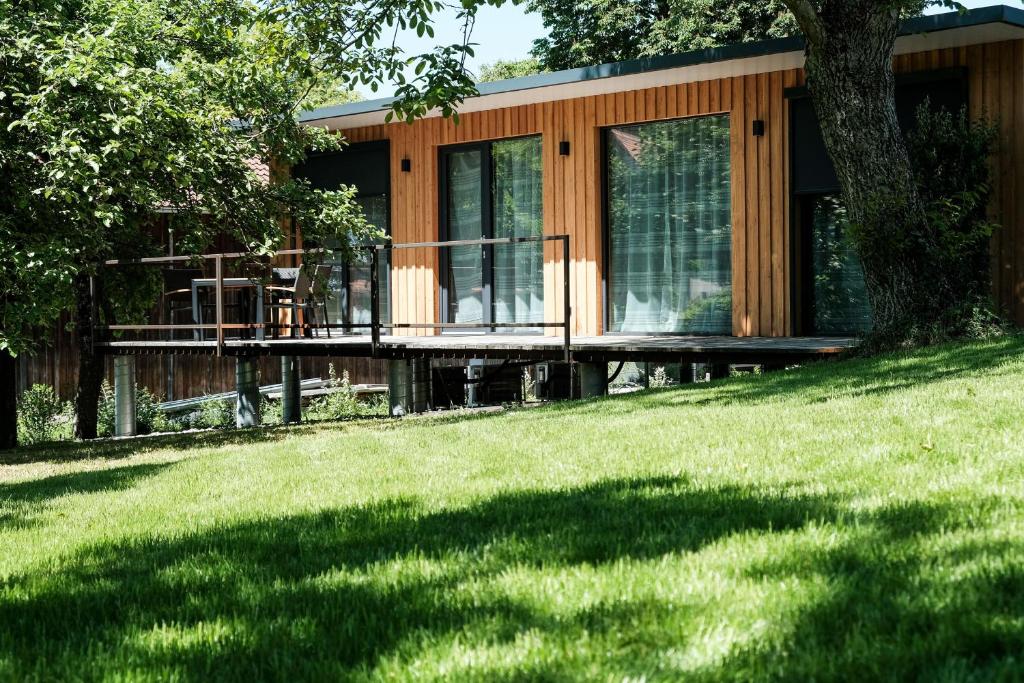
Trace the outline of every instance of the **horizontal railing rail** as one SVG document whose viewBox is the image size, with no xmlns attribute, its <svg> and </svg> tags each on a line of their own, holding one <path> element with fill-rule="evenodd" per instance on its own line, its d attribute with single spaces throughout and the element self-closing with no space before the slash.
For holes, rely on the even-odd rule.
<svg viewBox="0 0 1024 683">
<path fill-rule="evenodd" d="M 389 243 L 371 245 L 371 287 L 372 347 L 375 356 L 379 347 L 381 329 L 472 329 L 563 328 L 563 353 L 565 362 L 569 362 L 571 357 L 570 243 L 570 237 L 566 234 L 553 235 L 422 242 L 393 244 Z M 385 324 L 380 322 L 378 277 L 379 256 L 382 252 L 413 249 L 433 248 L 437 249 L 459 247 L 498 245 L 509 245 L 538 242 L 560 242 L 562 246 L 561 258 L 563 269 L 563 320 L 556 322 L 526 323 L 506 322 L 454 323 L 397 323 Z"/>
<path fill-rule="evenodd" d="M 301 256 L 330 253 L 341 250 L 322 248 L 281 250 L 272 255 L 255 257 L 244 252 L 108 260 L 103 263 L 108 267 L 135 265 L 167 265 L 212 261 L 214 266 L 213 279 L 215 323 L 201 323 L 195 320 L 190 324 L 118 324 L 98 325 L 94 314 L 94 330 L 108 332 L 214 332 L 218 356 L 223 354 L 226 331 L 253 330 L 257 331 L 333 329 L 346 330 L 370 330 L 371 354 L 379 358 L 381 333 L 385 330 L 553 329 L 563 329 L 563 351 L 566 362 L 570 360 L 571 330 L 570 266 L 570 244 L 568 235 L 545 235 L 539 236 L 463 240 L 373 244 L 356 247 L 370 252 L 371 323 L 309 323 L 251 322 L 231 323 L 224 320 L 225 290 L 239 285 L 225 285 L 224 262 L 240 260 L 271 266 L 270 258 L 282 256 Z M 560 242 L 563 271 L 563 318 L 556 322 L 484 322 L 476 323 L 454 322 L 432 323 L 382 322 L 380 312 L 380 255 L 385 252 L 415 249 L 440 249 L 473 246 L 512 245 L 539 242 Z M 255 284 L 262 278 L 243 276 Z M 97 292 L 94 281 L 92 291 Z"/>
</svg>

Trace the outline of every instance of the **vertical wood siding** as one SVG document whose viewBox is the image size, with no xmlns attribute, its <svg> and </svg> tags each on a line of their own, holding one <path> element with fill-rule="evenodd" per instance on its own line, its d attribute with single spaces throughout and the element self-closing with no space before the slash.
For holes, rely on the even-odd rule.
<svg viewBox="0 0 1024 683">
<path fill-rule="evenodd" d="M 789 178 L 789 112 L 784 90 L 804 83 L 803 70 L 787 70 L 739 77 L 666 86 L 463 114 L 459 124 L 438 118 L 342 131 L 353 141 L 390 139 L 392 154 L 392 232 L 396 243 L 437 239 L 438 235 L 438 148 L 448 144 L 538 134 L 543 136 L 544 189 L 543 198 L 545 234 L 570 234 L 573 328 L 576 334 L 601 334 L 603 326 L 602 182 L 601 129 L 608 126 L 725 112 L 731 115 L 733 334 L 783 336 L 794 331 Z M 1024 173 L 1016 169 L 1024 153 L 1024 40 L 898 56 L 895 64 L 899 73 L 963 66 L 969 71 L 971 114 L 1001 121 L 1000 153 L 994 163 L 996 178 L 991 216 L 1004 226 L 993 240 L 992 263 L 997 300 L 1019 324 L 1024 324 L 1024 214 L 1016 198 L 1024 196 Z M 396 322 L 435 322 L 439 319 L 437 257 L 435 250 L 396 253 L 393 275 Z M 552 321 L 560 318 L 561 270 L 557 246 L 550 244 L 545 251 L 545 317 Z M 750 131 L 754 120 L 766 121 L 766 135 L 756 138 Z M 558 142 L 569 141 L 572 153 L 566 157 L 558 155 Z M 412 173 L 402 173 L 398 163 L 401 158 L 412 159 Z"/>
</svg>

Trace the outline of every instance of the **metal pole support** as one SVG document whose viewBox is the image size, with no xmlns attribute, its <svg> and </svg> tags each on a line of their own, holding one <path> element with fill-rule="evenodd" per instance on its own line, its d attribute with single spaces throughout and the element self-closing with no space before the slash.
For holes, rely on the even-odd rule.
<svg viewBox="0 0 1024 683">
<path fill-rule="evenodd" d="M 425 412 L 430 409 L 431 380 L 430 359 L 401 360 L 397 359 L 388 361 L 388 374 L 390 414 L 394 417 L 399 417 L 409 414 Z"/>
<path fill-rule="evenodd" d="M 114 357 L 114 387 L 115 417 L 114 434 L 118 437 L 128 437 L 137 435 L 135 357 L 127 355 Z"/>
<path fill-rule="evenodd" d="M 258 366 L 255 359 L 239 357 L 236 362 L 236 424 L 238 428 L 259 426 L 260 422 L 260 402 Z"/>
<path fill-rule="evenodd" d="M 282 399 L 282 422 L 286 424 L 293 424 L 301 422 L 301 369 L 300 358 L 293 356 L 281 356 Z"/>
</svg>

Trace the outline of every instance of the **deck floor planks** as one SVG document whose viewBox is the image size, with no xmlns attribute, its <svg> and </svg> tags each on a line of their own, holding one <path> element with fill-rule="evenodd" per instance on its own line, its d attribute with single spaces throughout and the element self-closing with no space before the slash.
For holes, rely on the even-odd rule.
<svg viewBox="0 0 1024 683">
<path fill-rule="evenodd" d="M 569 347 L 575 361 L 677 356 L 681 359 L 713 357 L 723 361 L 752 362 L 782 358 L 802 359 L 832 356 L 853 348 L 858 341 L 848 337 L 766 337 L 628 335 L 572 336 Z M 542 360 L 558 358 L 564 349 L 564 338 L 557 336 L 489 334 L 463 334 L 457 335 L 403 336 L 382 336 L 378 355 L 383 358 L 426 357 L 444 358 L 511 357 Z M 241 356 L 281 355 L 370 357 L 372 353 L 370 338 L 364 334 L 324 338 L 253 340 L 226 340 L 224 348 L 225 355 Z M 104 352 L 116 354 L 216 353 L 216 342 L 176 341 L 115 341 L 98 345 Z"/>
</svg>

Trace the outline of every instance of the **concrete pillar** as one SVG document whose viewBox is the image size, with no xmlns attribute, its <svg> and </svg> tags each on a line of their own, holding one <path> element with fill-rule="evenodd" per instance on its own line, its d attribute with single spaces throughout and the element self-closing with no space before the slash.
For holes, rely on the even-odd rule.
<svg viewBox="0 0 1024 683">
<path fill-rule="evenodd" d="M 239 357 L 236 361 L 236 424 L 238 428 L 259 426 L 260 422 L 260 401 L 258 363 L 255 359 Z"/>
<path fill-rule="evenodd" d="M 606 395 L 608 391 L 608 367 L 606 363 L 578 363 L 579 380 L 580 390 L 580 398 L 588 398 L 602 396 Z"/>
<path fill-rule="evenodd" d="M 292 356 L 282 356 L 281 364 L 282 391 L 281 395 L 282 405 L 282 422 L 286 424 L 301 423 L 301 367 L 299 358 Z"/>
<path fill-rule="evenodd" d="M 388 362 L 389 403 L 391 416 L 396 416 L 424 412 L 430 408 L 430 361 L 425 359 L 413 360 L 392 360 Z"/>
<path fill-rule="evenodd" d="M 137 435 L 136 410 L 136 391 L 135 360 L 134 356 L 114 356 L 114 392 L 115 414 L 114 435 L 120 437 L 133 436 Z"/>
</svg>

